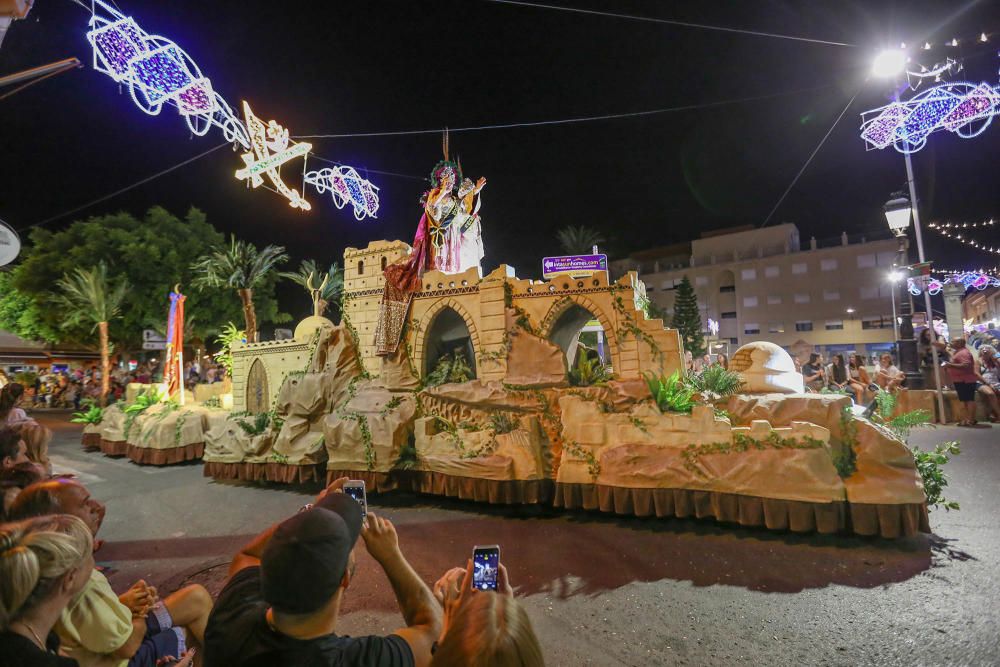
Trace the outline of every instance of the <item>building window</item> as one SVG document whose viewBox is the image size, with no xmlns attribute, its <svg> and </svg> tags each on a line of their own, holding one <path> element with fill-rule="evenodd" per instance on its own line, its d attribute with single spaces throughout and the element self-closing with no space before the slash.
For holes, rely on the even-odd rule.
<svg viewBox="0 0 1000 667">
<path fill-rule="evenodd" d="M 876 266 L 876 254 L 862 254 L 857 256 L 857 264 L 858 268 L 872 268 Z"/>
<path fill-rule="evenodd" d="M 879 291 L 880 291 L 878 286 L 865 286 L 860 288 L 861 299 L 877 299 L 879 296 Z"/>
<path fill-rule="evenodd" d="M 795 327 L 797 332 L 807 332 L 813 330 L 813 325 L 812 321 L 796 321 Z"/>
<path fill-rule="evenodd" d="M 833 271 L 838 269 L 838 263 L 836 259 L 821 259 L 821 271 Z"/>
<path fill-rule="evenodd" d="M 807 273 L 807 263 L 793 263 L 792 268 L 792 273 L 798 275 Z"/>
<path fill-rule="evenodd" d="M 735 293 L 735 285 L 731 285 L 727 286 L 721 286 L 719 289 L 720 293 Z"/>
<path fill-rule="evenodd" d="M 381 270 L 383 271 L 386 269 L 387 265 L 387 259 L 384 255 L 383 257 L 382 255 L 380 263 L 381 265 Z"/>
<path fill-rule="evenodd" d="M 825 325 L 825 329 L 829 331 L 838 330 L 844 330 L 844 325 L 842 320 L 828 320 Z"/>
<path fill-rule="evenodd" d="M 779 295 L 769 294 L 767 297 L 767 305 L 776 305 L 782 303 L 782 297 Z"/>
<path fill-rule="evenodd" d="M 755 323 L 745 323 L 744 328 L 744 333 L 748 335 L 755 335 L 760 333 L 760 328 L 759 324 Z"/>
<path fill-rule="evenodd" d="M 357 271 L 359 275 L 362 275 L 364 271 L 364 264 L 363 260 L 359 260 L 357 263 Z"/>
<path fill-rule="evenodd" d="M 877 262 L 879 266 L 888 268 L 894 265 L 898 257 L 898 252 L 882 252 L 877 254 Z"/>
<path fill-rule="evenodd" d="M 730 343 L 734 345 L 738 344 L 738 338 L 734 337 L 732 337 L 728 339 Z"/>
<path fill-rule="evenodd" d="M 769 333 L 784 333 L 784 324 L 781 322 L 770 322 L 769 325 Z"/>
<path fill-rule="evenodd" d="M 777 266 L 769 266 L 765 268 L 764 274 L 766 278 L 776 278 L 780 276 L 780 268 Z"/>
<path fill-rule="evenodd" d="M 709 280 L 707 276 L 697 276 L 695 279 L 695 285 L 699 287 L 703 287 L 708 285 Z"/>
<path fill-rule="evenodd" d="M 866 317 L 862 319 L 862 330 L 868 330 L 892 328 L 892 320 L 891 316 L 887 316 L 883 317 Z"/>
<path fill-rule="evenodd" d="M 796 293 L 794 296 L 794 302 L 798 304 L 802 304 L 809 303 L 811 299 L 809 293 Z"/>
<path fill-rule="evenodd" d="M 756 280 L 757 276 L 756 269 L 743 269 L 741 272 L 741 279 L 747 281 L 752 280 Z"/>
<path fill-rule="evenodd" d="M 722 312 L 721 315 L 721 319 L 736 319 L 737 315 L 735 311 L 731 311 L 729 312 Z"/>
<path fill-rule="evenodd" d="M 754 296 L 743 297 L 743 305 L 745 308 L 758 307 L 758 297 Z"/>
<path fill-rule="evenodd" d="M 840 300 L 840 295 L 839 291 L 835 290 L 824 290 L 824 300 L 829 301 Z"/>
</svg>

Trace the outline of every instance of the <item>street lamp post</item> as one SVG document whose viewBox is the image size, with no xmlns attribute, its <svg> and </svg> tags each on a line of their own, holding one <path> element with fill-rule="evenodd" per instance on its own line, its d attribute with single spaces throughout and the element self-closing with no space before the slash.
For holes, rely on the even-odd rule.
<svg viewBox="0 0 1000 667">
<path fill-rule="evenodd" d="M 923 376 L 919 368 L 919 359 L 912 321 L 912 310 L 905 281 L 900 280 L 899 283 L 904 291 L 899 301 L 899 323 L 896 343 L 899 366 L 906 376 L 906 386 L 910 389 L 923 389 Z M 885 215 L 890 229 L 899 241 L 897 266 L 904 267 L 909 265 L 907 228 L 909 227 L 911 214 L 911 202 L 903 194 L 899 193 L 884 206 Z M 894 284 L 893 293 L 898 288 Z"/>
</svg>

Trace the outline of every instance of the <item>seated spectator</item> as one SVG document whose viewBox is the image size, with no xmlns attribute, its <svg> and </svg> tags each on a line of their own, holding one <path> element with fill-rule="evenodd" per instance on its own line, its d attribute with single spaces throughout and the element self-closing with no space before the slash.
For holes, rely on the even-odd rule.
<svg viewBox="0 0 1000 667">
<path fill-rule="evenodd" d="M 825 375 L 823 370 L 821 356 L 815 353 L 811 353 L 808 362 L 802 366 L 802 371 L 804 382 L 806 387 L 814 391 L 818 391 L 826 385 Z"/>
<path fill-rule="evenodd" d="M 729 364 L 727 356 L 723 353 L 717 353 L 716 356 L 716 365 L 720 366 L 723 368 L 728 370 Z"/>
<path fill-rule="evenodd" d="M 236 555 L 230 567 L 230 578 L 219 596 L 206 631 L 205 658 L 207 666 L 228 667 L 286 665 L 320 666 L 325 665 L 429 665 L 432 646 L 441 628 L 441 608 L 431 592 L 404 558 L 392 523 L 370 512 L 363 521 L 359 503 L 340 492 L 347 477 L 333 482 L 318 498 L 314 507 L 306 506 L 299 513 L 263 532 Z M 355 564 L 353 548 L 360 533 L 370 555 L 383 569 L 396 595 L 406 626 L 387 636 L 346 637 L 335 634 L 342 597 L 354 578 Z"/>
<path fill-rule="evenodd" d="M 4 471 L 12 469 L 20 464 L 31 462 L 27 455 L 27 447 L 18 430 L 8 427 L 0 427 L 0 471 Z"/>
<path fill-rule="evenodd" d="M 0 522 L 6 521 L 10 509 L 14 501 L 23 489 L 37 482 L 45 480 L 48 476 L 44 468 L 38 464 L 28 461 L 9 468 L 0 469 Z"/>
<path fill-rule="evenodd" d="M 94 564 L 91 534 L 84 523 L 74 516 L 55 515 L 0 526 L 0 620 L 0 663 L 6 667 L 76 667 L 79 663 L 73 659 L 59 656 L 59 639 L 53 629 L 65 608 L 87 583 Z"/>
<path fill-rule="evenodd" d="M 963 405 L 963 418 L 958 422 L 958 426 L 973 426 L 977 425 L 975 400 L 977 392 L 983 395 L 986 399 L 991 412 L 991 420 L 996 421 L 1000 416 L 1000 402 L 996 394 L 980 373 L 979 369 L 971 352 L 968 348 L 964 338 L 955 338 L 950 341 L 951 359 L 942 363 L 958 395 L 958 399 Z"/>
<path fill-rule="evenodd" d="M 51 465 L 48 455 L 48 445 L 52 436 L 52 432 L 27 415 L 23 409 L 19 407 L 24 395 L 24 386 L 17 383 L 13 383 L 0 390 L 0 426 L 6 426 L 17 430 L 27 447 L 27 455 L 29 459 L 44 466 L 47 471 L 51 469 Z"/>
<path fill-rule="evenodd" d="M 853 392 L 856 398 L 856 403 L 860 405 L 864 402 L 865 391 L 869 390 L 872 383 L 870 378 L 859 355 L 855 354 L 851 354 L 848 358 L 849 381 L 848 384 L 849 389 Z"/>
<path fill-rule="evenodd" d="M 201 585 L 190 585 L 160 600 L 157 589 L 141 580 L 120 596 L 115 595 L 104 575 L 95 569 L 83 589 L 64 610 L 56 626 L 65 654 L 77 660 L 81 667 L 112 665 L 135 667 L 154 667 L 167 657 L 191 657 L 186 648 L 192 643 L 202 646 L 205 627 L 211 608 L 211 597 Z M 62 513 L 70 514 L 83 520 L 95 537 L 103 521 L 106 507 L 92 497 L 82 484 L 73 480 L 55 479 L 31 485 L 20 493 L 11 507 L 10 515 L 16 519 Z M 200 664 L 200 656 L 195 654 L 195 664 Z"/>
<path fill-rule="evenodd" d="M 984 345 L 979 348 L 979 352 L 981 367 L 981 374 L 986 384 L 990 386 L 995 392 L 1000 392 L 1000 361 L 998 358 L 996 349 L 991 345 Z"/>
<path fill-rule="evenodd" d="M 435 585 L 434 593 L 444 608 L 444 618 L 442 634 L 433 653 L 432 666 L 462 665 L 468 667 L 544 667 L 544 660 L 540 645 L 526 611 L 514 597 L 506 568 L 500 563 L 497 592 L 473 589 L 473 563 L 469 560 L 466 569 L 454 568 L 443 576 Z"/>
<path fill-rule="evenodd" d="M 850 376 L 842 354 L 835 354 L 832 358 L 832 363 L 828 366 L 826 376 L 828 384 L 827 385 L 830 390 L 838 392 L 845 392 L 849 391 Z"/>
<path fill-rule="evenodd" d="M 893 365 L 892 356 L 888 353 L 882 353 L 879 358 L 879 364 L 875 372 L 874 381 L 878 387 L 887 391 L 893 392 L 903 385 L 905 378 L 905 374 Z"/>
</svg>

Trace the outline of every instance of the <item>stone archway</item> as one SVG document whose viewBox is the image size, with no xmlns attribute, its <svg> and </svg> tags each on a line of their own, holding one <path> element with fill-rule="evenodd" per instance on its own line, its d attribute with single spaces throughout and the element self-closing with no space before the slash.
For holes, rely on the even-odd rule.
<svg viewBox="0 0 1000 667">
<path fill-rule="evenodd" d="M 477 356 L 480 349 L 480 341 L 475 322 L 463 306 L 454 299 L 444 299 L 433 306 L 426 312 L 420 322 L 414 341 L 413 359 L 414 367 L 425 377 L 441 354 L 463 344 L 462 337 L 466 338 L 468 342 L 465 353 L 468 362 L 474 373 L 477 372 Z"/>
<path fill-rule="evenodd" d="M 257 358 L 253 362 L 247 375 L 246 390 L 246 411 L 251 414 L 259 414 L 270 410 L 269 400 L 268 381 L 266 369 L 261 359 Z"/>
<path fill-rule="evenodd" d="M 567 295 L 554 303 L 544 317 L 540 327 L 540 336 L 558 345 L 567 356 L 567 363 L 571 368 L 574 362 L 575 350 L 581 333 L 587 322 L 597 319 L 603 331 L 603 343 L 608 347 L 604 359 L 615 369 L 621 369 L 620 354 L 616 332 L 610 320 L 599 306 L 583 295 Z"/>
</svg>

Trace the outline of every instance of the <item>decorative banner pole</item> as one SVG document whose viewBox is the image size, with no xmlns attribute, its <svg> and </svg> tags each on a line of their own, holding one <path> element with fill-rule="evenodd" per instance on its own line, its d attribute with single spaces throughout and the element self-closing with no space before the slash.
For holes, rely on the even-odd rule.
<svg viewBox="0 0 1000 667">
<path fill-rule="evenodd" d="M 170 304 L 168 317 L 166 355 L 164 370 L 168 397 L 179 391 L 179 401 L 182 406 L 185 402 L 185 396 L 183 364 L 184 316 L 184 302 L 186 298 L 179 290 L 179 283 L 170 294 Z"/>
</svg>

